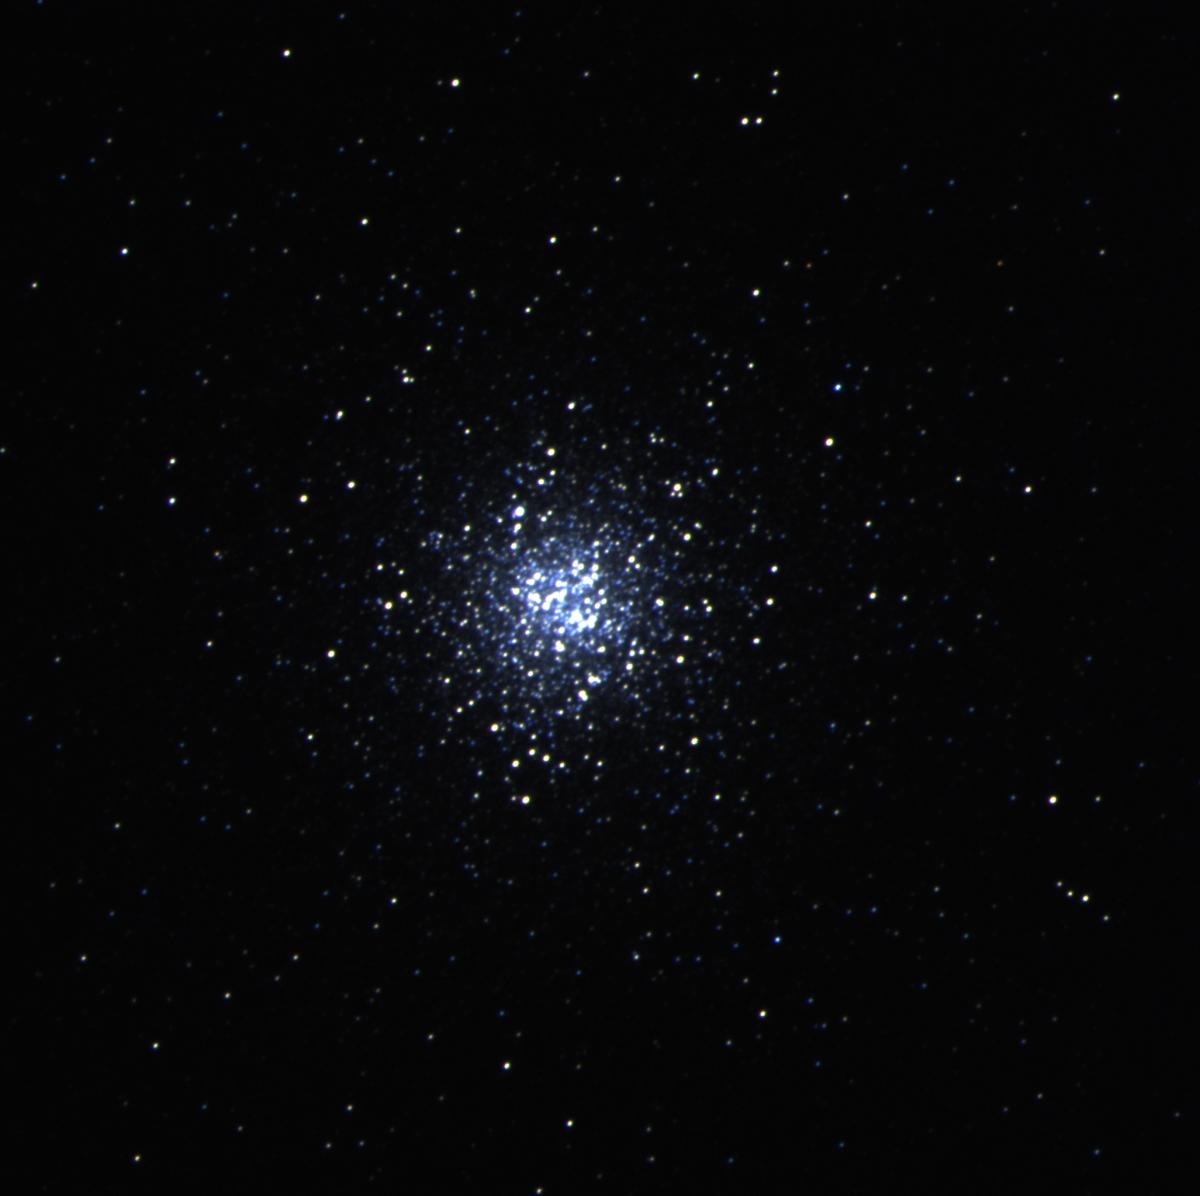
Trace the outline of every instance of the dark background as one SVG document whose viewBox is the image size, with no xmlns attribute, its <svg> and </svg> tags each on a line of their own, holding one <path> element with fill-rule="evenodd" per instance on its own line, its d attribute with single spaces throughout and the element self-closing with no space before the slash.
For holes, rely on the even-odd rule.
<svg viewBox="0 0 1200 1196">
<path fill-rule="evenodd" d="M 1166 1192 L 1194 1171 L 1193 910 L 1193 499 L 1194 153 L 1184 116 L 1195 54 L 1164 5 L 1029 4 L 948 17 L 920 5 L 806 6 L 777 19 L 742 5 L 708 16 L 666 6 L 54 3 L 9 5 L 3 20 L 6 341 L 0 450 L 6 588 L 5 757 L 14 870 L 6 1052 L 19 1136 L 5 1163 L 11 1191 L 255 1190 L 299 1179 L 316 1191 L 509 1192 Z M 757 652 L 721 607 L 707 626 L 708 665 L 591 724 L 562 720 L 553 733 L 565 759 L 609 753 L 616 766 L 547 785 L 528 810 L 491 779 L 487 740 L 438 707 L 439 676 L 462 647 L 494 709 L 504 710 L 484 647 L 447 632 L 455 584 L 423 570 L 417 535 L 506 500 L 506 471 L 551 437 L 580 488 L 617 476 L 588 446 L 609 439 L 639 492 L 618 518 L 673 519 L 635 445 L 660 437 L 682 476 L 722 475 L 703 500 L 714 571 L 749 601 L 769 564 L 783 565 Z M 426 612 L 409 624 L 380 624 L 375 558 L 408 567 Z M 713 751 L 689 758 L 673 735 L 701 724 Z M 696 595 L 716 574 L 677 566 L 670 584 Z"/>
</svg>

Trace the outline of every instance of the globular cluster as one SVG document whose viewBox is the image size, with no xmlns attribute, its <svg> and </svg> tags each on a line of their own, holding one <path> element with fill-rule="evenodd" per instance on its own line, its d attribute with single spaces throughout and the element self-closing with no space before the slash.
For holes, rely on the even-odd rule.
<svg viewBox="0 0 1200 1196">
<path fill-rule="evenodd" d="M 566 444 L 535 437 L 521 461 L 504 460 L 487 447 L 467 453 L 445 509 L 428 511 L 414 547 L 383 536 L 379 546 L 396 548 L 395 559 L 376 563 L 370 603 L 393 692 L 410 691 L 435 737 L 516 799 L 528 802 L 533 791 L 612 766 L 605 753 L 627 760 L 652 754 L 675 764 L 688 751 L 721 746 L 735 689 L 744 681 L 744 655 L 762 646 L 762 619 L 774 605 L 780 565 L 770 557 L 772 537 L 724 480 L 715 459 L 694 460 L 656 431 L 597 445 L 568 433 Z"/>
<path fill-rule="evenodd" d="M 1193 329 L 1162 283 L 1196 223 L 1175 126 L 1196 70 L 1188 41 L 1131 5 L 995 4 L 957 25 L 909 5 L 778 5 L 661 20 L 652 5 L 477 5 L 466 22 L 444 4 L 140 5 L 37 3 L 7 6 L 10 207 L 0 475 L 8 488 L 5 766 L 18 859 L 10 966 L 16 1090 L 56 1096 L 21 1102 L 11 1191 L 165 1192 L 294 1167 L 306 1190 L 543 1193 L 1173 1192 L 1195 1167 L 1189 954 L 1196 735 L 1176 697 L 1194 683 L 1195 601 L 1177 559 L 1188 540 L 1196 419 L 1177 396 Z"/>
</svg>

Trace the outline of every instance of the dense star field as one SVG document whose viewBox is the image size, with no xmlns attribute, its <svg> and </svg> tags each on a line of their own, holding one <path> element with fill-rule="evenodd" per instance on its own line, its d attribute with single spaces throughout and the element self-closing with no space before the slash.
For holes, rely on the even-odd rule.
<svg viewBox="0 0 1200 1196">
<path fill-rule="evenodd" d="M 1181 697 L 1193 682 L 1190 493 L 1197 419 L 1185 399 L 1186 306 L 1170 301 L 1194 233 L 1177 105 L 1191 66 L 1169 19 L 1066 3 L 944 21 L 882 5 L 773 19 L 766 8 L 680 22 L 632 7 L 45 3 L 16 4 L 5 19 L 8 333 L 0 455 L 9 597 L 5 721 L 16 884 L 9 1047 L 20 1137 L 7 1162 L 12 1191 L 259 1191 L 303 1178 L 309 1190 L 507 1193 L 1168 1191 L 1191 1167 L 1196 1110 L 1184 1030 L 1194 936 L 1186 812 L 1196 795 L 1195 748 Z"/>
<path fill-rule="evenodd" d="M 727 753 L 723 727 L 732 711 L 734 657 L 762 649 L 780 566 L 763 564 L 770 537 L 738 503 L 736 482 L 731 492 L 711 459 L 692 461 L 655 430 L 591 444 L 595 411 L 573 399 L 563 405 L 563 449 L 535 434 L 522 460 L 497 459 L 494 427 L 457 426 L 451 433 L 463 462 L 472 464 L 448 506 L 416 506 L 405 534 L 379 537 L 380 559 L 364 583 L 375 602 L 365 618 L 379 621 L 381 639 L 368 645 L 368 662 L 383 660 L 395 695 L 401 699 L 415 666 L 434 683 L 420 703 L 444 742 L 470 746 L 483 778 L 503 759 L 502 777 L 485 782 L 492 798 L 507 788 L 529 805 L 529 788 L 580 793 L 605 767 L 604 744 L 669 752 L 668 777 L 682 768 L 688 749 Z M 695 759 L 682 773 L 698 771 Z"/>
</svg>

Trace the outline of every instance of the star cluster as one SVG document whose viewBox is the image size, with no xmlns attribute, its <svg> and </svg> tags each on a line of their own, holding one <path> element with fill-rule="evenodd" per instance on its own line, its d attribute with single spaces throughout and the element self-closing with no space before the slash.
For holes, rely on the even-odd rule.
<svg viewBox="0 0 1200 1196">
<path fill-rule="evenodd" d="M 760 622 L 775 601 L 771 587 L 779 582 L 779 565 L 769 560 L 771 537 L 745 509 L 744 493 L 722 484 L 721 468 L 710 459 L 693 461 L 659 432 L 594 446 L 570 423 L 562 446 L 536 439 L 521 461 L 501 461 L 488 448 L 465 461 L 452 501 L 439 511 L 421 510 L 428 527 L 419 536 L 414 565 L 378 562 L 371 576 L 371 608 L 393 695 L 412 683 L 414 654 L 420 644 L 427 673 L 417 704 L 440 740 L 464 750 L 481 773 L 483 756 L 503 757 L 498 790 L 528 803 L 531 788 L 547 791 L 605 766 L 604 752 L 616 746 L 625 762 L 648 753 L 672 760 L 700 746 L 720 750 L 733 693 L 746 673 L 738 656 L 762 647 Z"/>
<path fill-rule="evenodd" d="M 9 224 L 0 480 L 5 483 L 9 805 L 17 854 L 12 1089 L 55 1098 L 19 1100 L 13 1191 L 228 1190 L 239 1175 L 300 1175 L 303 1190 L 522 1194 L 1022 1191 L 1168 1191 L 1193 1169 L 1187 958 L 1194 731 L 1182 714 L 1196 604 L 1181 573 L 1196 439 L 1169 368 L 1193 337 L 1161 276 L 1196 224 L 1176 126 L 1195 65 L 1160 23 L 1068 3 L 979 9 L 957 26 L 909 5 L 750 7 L 673 19 L 652 6 L 476 5 L 466 22 L 444 4 L 232 5 L 9 5 Z"/>
</svg>

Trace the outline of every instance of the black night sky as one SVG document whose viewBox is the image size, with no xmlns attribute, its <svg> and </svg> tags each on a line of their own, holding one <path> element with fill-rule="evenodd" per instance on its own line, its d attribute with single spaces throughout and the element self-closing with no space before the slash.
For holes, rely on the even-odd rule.
<svg viewBox="0 0 1200 1196">
<path fill-rule="evenodd" d="M 1193 842 L 1184 815 L 1196 798 L 1194 580 L 1194 163 L 1185 116 L 1195 50 L 1162 7 L 1076 3 L 940 7 L 901 4 L 729 6 L 713 15 L 649 4 L 17 3 L 3 17 L 6 326 L 0 466 L 7 594 L 4 739 L 13 872 L 6 1056 L 18 1139 L 5 1156 L 9 1192 L 747 1193 L 1160 1193 L 1195 1171 Z"/>
</svg>

